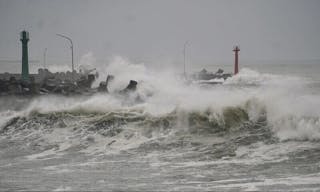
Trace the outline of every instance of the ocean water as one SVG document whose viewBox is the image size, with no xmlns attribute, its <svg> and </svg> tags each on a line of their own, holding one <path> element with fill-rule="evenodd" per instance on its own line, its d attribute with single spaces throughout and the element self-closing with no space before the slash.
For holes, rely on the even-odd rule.
<svg viewBox="0 0 320 192">
<path fill-rule="evenodd" d="M 110 86 L 111 94 L 98 94 L 91 96 L 71 97 L 53 96 L 43 96 L 35 98 L 2 97 L 0 101 L 0 191 L 160 191 L 320 191 L 320 79 L 318 75 L 320 71 L 320 65 L 255 65 L 243 67 L 239 74 L 225 81 L 222 85 L 208 86 L 201 86 L 183 81 L 169 70 L 155 72 L 140 65 L 131 64 L 125 61 L 117 61 L 109 65 L 100 79 L 105 79 L 106 74 L 114 74 L 116 78 Z M 139 82 L 137 92 L 127 96 L 116 95 L 117 90 L 125 87 L 130 78 Z"/>
</svg>

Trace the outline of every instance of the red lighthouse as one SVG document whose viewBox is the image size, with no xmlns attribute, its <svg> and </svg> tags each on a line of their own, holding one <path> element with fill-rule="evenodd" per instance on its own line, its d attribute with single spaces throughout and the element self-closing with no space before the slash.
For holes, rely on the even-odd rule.
<svg viewBox="0 0 320 192">
<path fill-rule="evenodd" d="M 240 50 L 241 49 L 237 46 L 235 46 L 233 50 L 235 53 L 235 57 L 234 72 L 235 76 L 237 74 L 239 70 L 238 61 L 238 53 Z"/>
</svg>

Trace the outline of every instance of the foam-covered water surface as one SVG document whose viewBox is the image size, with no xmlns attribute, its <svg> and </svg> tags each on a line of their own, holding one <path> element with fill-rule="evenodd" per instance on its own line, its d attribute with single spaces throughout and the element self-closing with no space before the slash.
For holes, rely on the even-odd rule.
<svg viewBox="0 0 320 192">
<path fill-rule="evenodd" d="M 123 59 L 118 58 L 105 69 L 106 74 L 112 74 L 116 77 L 110 85 L 110 94 L 97 94 L 90 96 L 64 97 L 60 96 L 41 96 L 34 98 L 1 98 L 0 119 L 0 190 L 9 191 L 23 190 L 68 191 L 88 191 L 92 190 L 107 191 L 315 191 L 320 190 L 320 107 L 320 89 L 318 80 L 304 77 L 265 73 L 246 68 L 242 69 L 238 75 L 226 80 L 223 84 L 203 87 L 193 83 L 186 82 L 169 71 L 150 71 L 143 65 L 134 65 Z M 138 92 L 125 96 L 117 95 L 117 90 L 123 89 L 131 78 L 138 81 Z"/>
</svg>

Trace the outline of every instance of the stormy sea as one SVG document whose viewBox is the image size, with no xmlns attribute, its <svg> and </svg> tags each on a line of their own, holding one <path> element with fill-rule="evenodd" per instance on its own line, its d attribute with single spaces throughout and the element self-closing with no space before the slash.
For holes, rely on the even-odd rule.
<svg viewBox="0 0 320 192">
<path fill-rule="evenodd" d="M 72 96 L 44 95 L 32 98 L 14 97 L 1 97 L 0 104 L 0 191 L 227 191 L 320 191 L 320 79 L 317 73 L 320 67 L 315 65 L 280 65 L 253 67 L 242 67 L 238 74 L 217 85 L 200 85 L 191 81 L 185 81 L 169 71 L 152 71 L 141 65 L 120 62 L 108 66 L 106 73 L 114 74 L 115 78 L 109 87 L 110 93 L 99 93 L 88 96 Z M 132 78 L 138 82 L 137 92 L 125 96 L 117 94 L 117 90 L 123 89 Z"/>
</svg>

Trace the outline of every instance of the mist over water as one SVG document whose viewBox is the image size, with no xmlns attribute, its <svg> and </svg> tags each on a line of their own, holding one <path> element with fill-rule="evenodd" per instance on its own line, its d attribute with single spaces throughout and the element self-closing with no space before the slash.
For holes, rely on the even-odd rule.
<svg viewBox="0 0 320 192">
<path fill-rule="evenodd" d="M 153 70 L 148 68 L 143 64 L 134 64 L 123 58 L 117 57 L 106 66 L 96 66 L 89 54 L 82 64 L 90 67 L 95 66 L 99 72 L 99 78 L 94 86 L 111 74 L 115 76 L 109 87 L 110 94 L 98 94 L 91 96 L 66 97 L 58 96 L 42 96 L 30 99 L 22 98 L 1 98 L 0 119 L 0 169 L 2 173 L 0 184 L 5 190 L 73 190 L 194 191 L 226 190 L 235 191 L 270 191 L 274 190 L 289 191 L 296 189 L 303 191 L 319 190 L 320 172 L 319 156 L 320 122 L 320 81 L 312 76 L 306 77 L 304 67 L 294 66 L 302 69 L 300 73 L 284 74 L 274 73 L 271 65 L 268 73 L 251 68 L 242 68 L 239 74 L 232 77 L 220 85 L 200 85 L 184 80 L 172 69 Z M 138 84 L 137 92 L 127 96 L 118 95 L 117 91 L 125 88 L 130 80 L 136 80 Z M 319 67 L 314 67 L 313 71 L 320 71 Z"/>
</svg>

